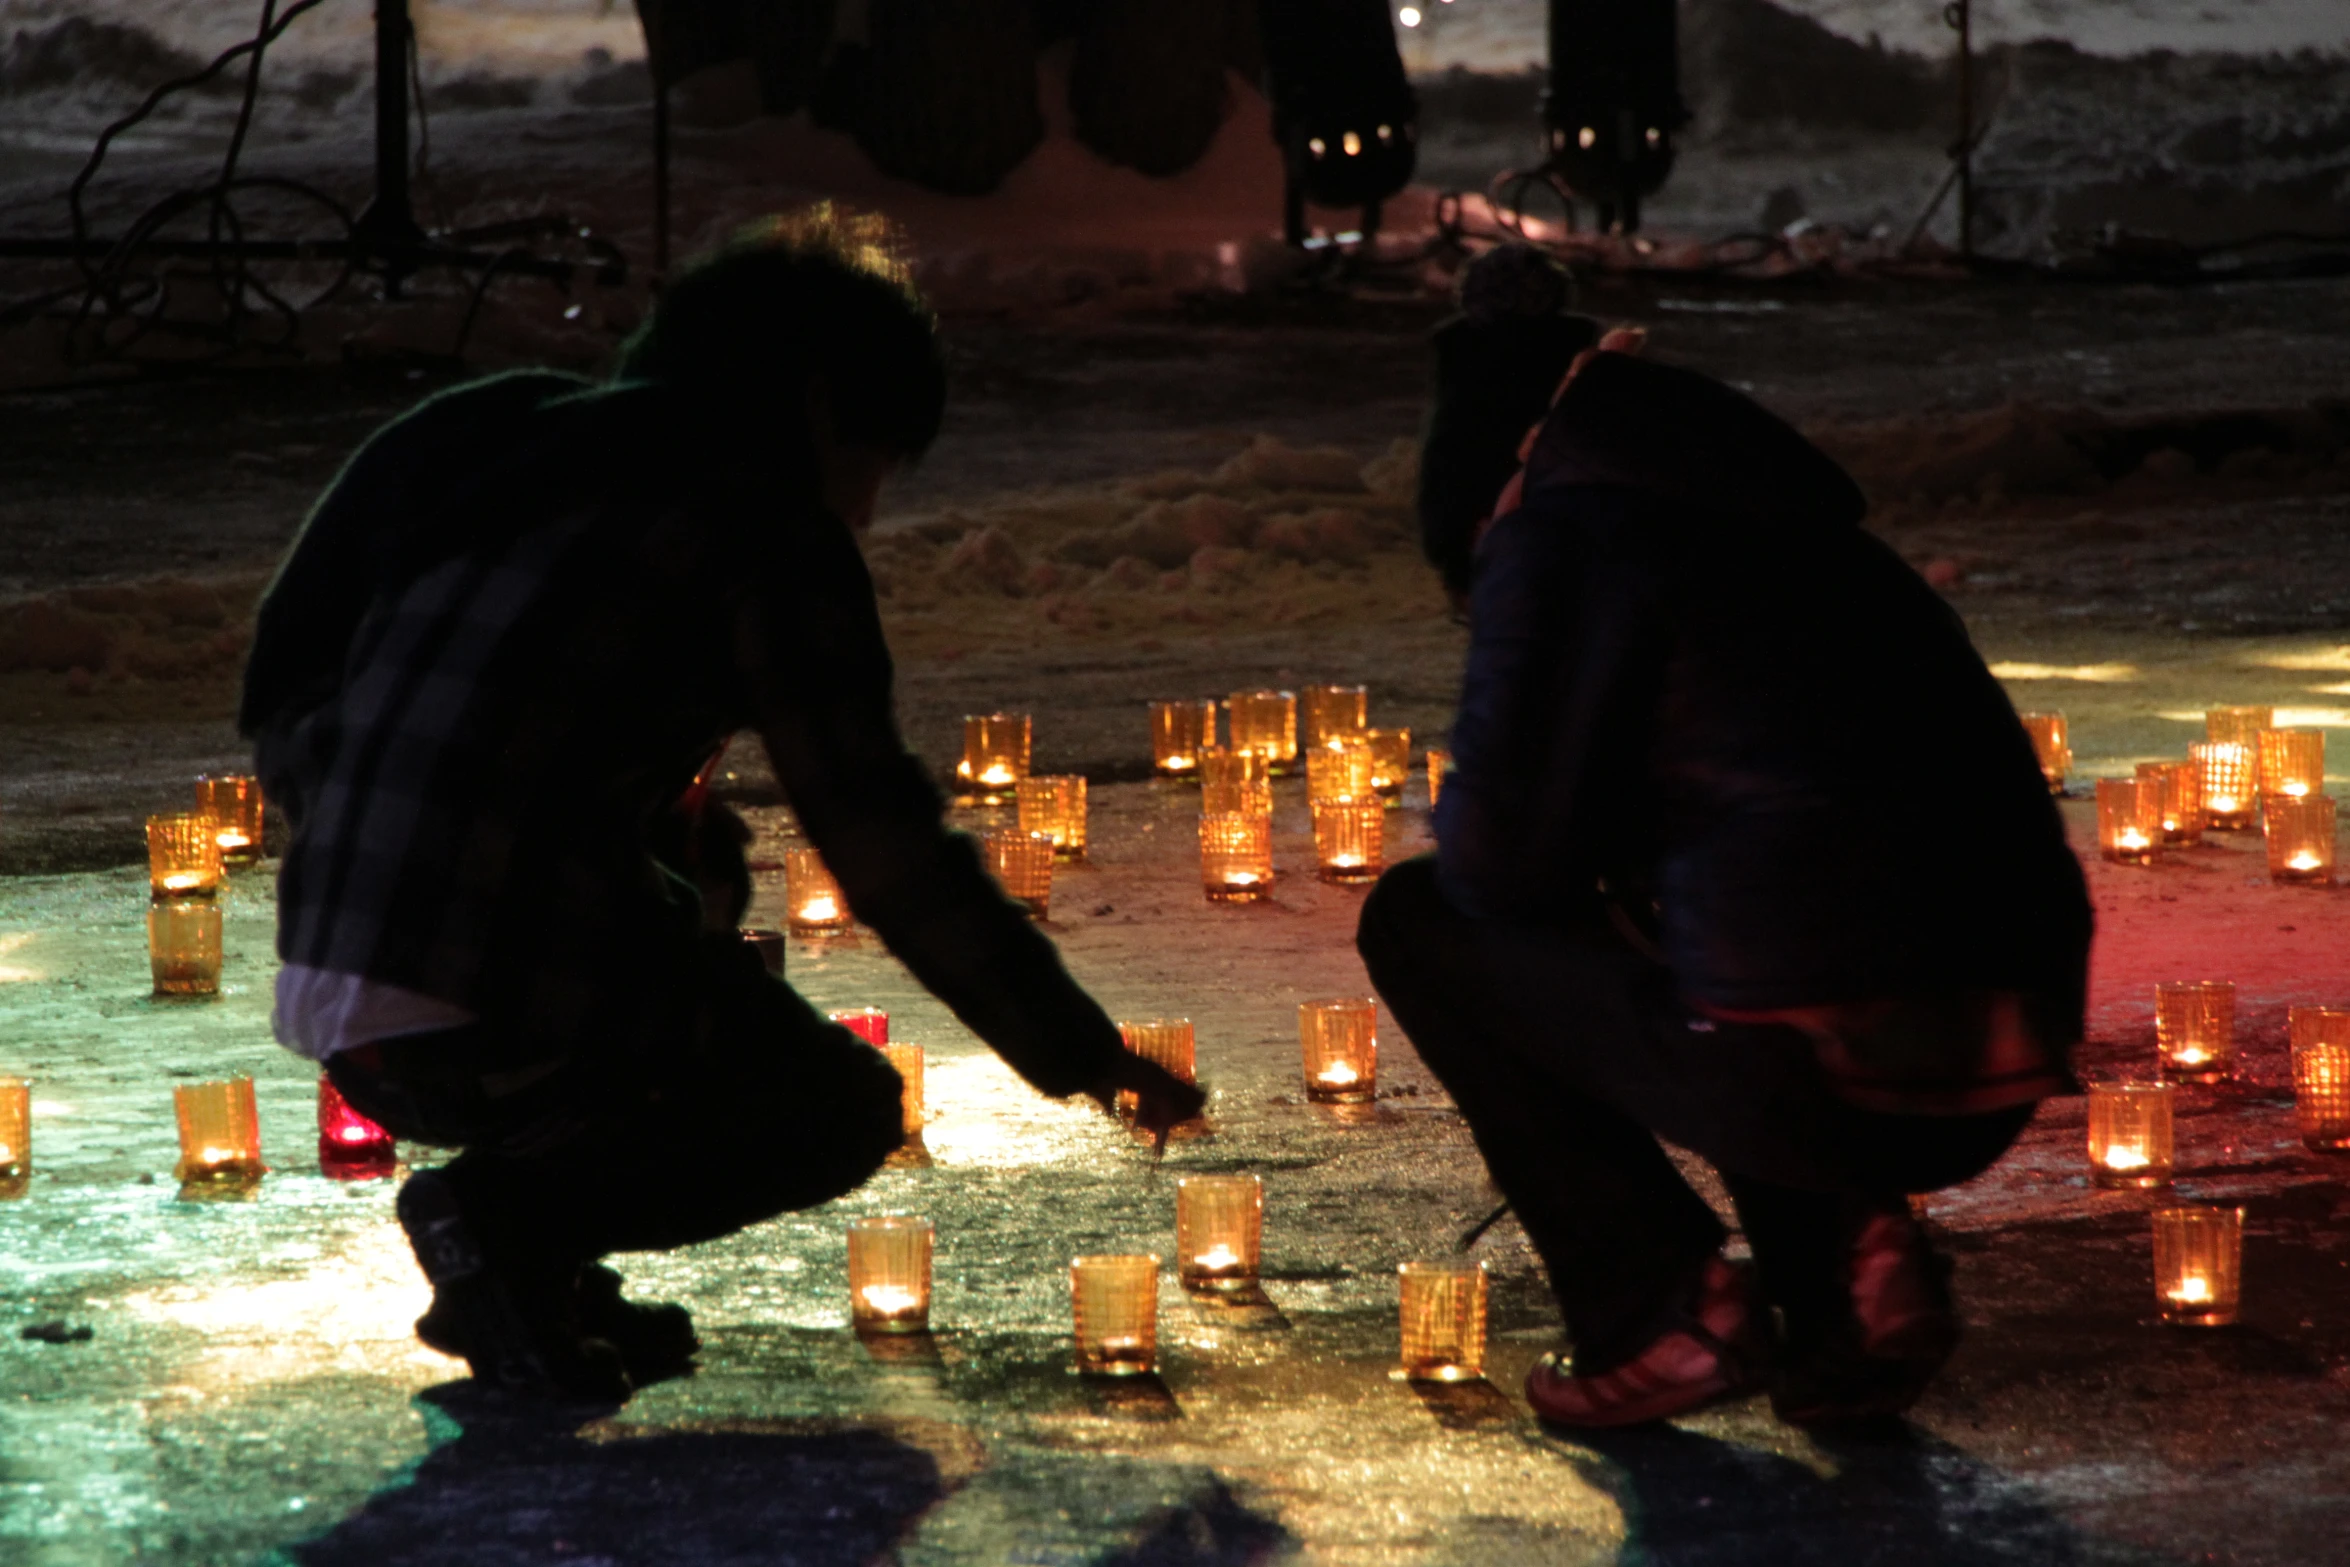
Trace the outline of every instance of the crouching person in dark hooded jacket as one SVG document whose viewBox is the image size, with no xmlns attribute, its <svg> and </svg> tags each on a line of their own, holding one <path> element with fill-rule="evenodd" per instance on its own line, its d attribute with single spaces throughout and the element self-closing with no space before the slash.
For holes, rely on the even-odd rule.
<svg viewBox="0 0 2350 1567">
<path fill-rule="evenodd" d="M 924 451 L 939 427 L 945 384 L 932 320 L 872 226 L 819 211 L 767 225 L 674 281 L 608 386 L 545 374 L 508 375 L 439 395 L 376 435 L 312 515 L 262 606 L 240 720 L 294 829 L 281 871 L 276 1031 L 360 1109 L 402 1137 L 462 1150 L 402 1188 L 397 1209 L 435 1294 L 419 1337 L 469 1361 L 477 1378 L 525 1391 L 608 1398 L 680 1369 L 698 1346 L 683 1308 L 630 1304 L 601 1257 L 710 1239 L 855 1189 L 900 1144 L 900 1081 L 887 1062 L 771 976 L 735 930 L 748 892 L 741 825 L 695 786 L 731 734 L 755 729 L 799 818 L 861 919 L 986 1042 L 1047 1095 L 1137 1093 L 1143 1123 L 1162 1128 L 1197 1113 L 1199 1093 L 1136 1056 L 942 817 L 943 800 L 894 727 L 891 664 L 857 542 L 887 469 Z"/>
<path fill-rule="evenodd" d="M 2008 1149 L 2042 1097 L 2074 1090 L 2067 1059 L 2081 1032 L 2091 920 L 2083 880 L 2022 728 L 1949 607 L 1861 524 L 1865 502 L 1844 472 L 1771 414 L 1706 377 L 1606 351 L 1585 357 L 1541 429 L 1475 561 L 1470 658 L 1432 856 L 1395 866 L 1366 903 L 1358 941 L 1376 987 L 1469 1122 L 1491 1171 L 1543 1260 L 1575 1347 L 1571 1362 L 1543 1361 L 1526 1384 L 1536 1412 L 1560 1426 L 1602 1426 L 1662 1418 L 1769 1383 L 1782 1417 L 1815 1422 L 1904 1410 L 1941 1366 L 1957 1334 L 1946 1271 L 1912 1220 L 1906 1197 L 1972 1178 Z M 1726 1260 L 1723 1225 L 1676 1171 L 1659 1138 L 1710 1160 L 1733 1196 L 1754 1264 Z"/>
</svg>

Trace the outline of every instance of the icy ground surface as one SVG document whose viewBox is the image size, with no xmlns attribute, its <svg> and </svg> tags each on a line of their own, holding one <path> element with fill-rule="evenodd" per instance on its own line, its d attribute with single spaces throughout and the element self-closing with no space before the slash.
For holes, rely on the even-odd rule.
<svg viewBox="0 0 2350 1567">
<path fill-rule="evenodd" d="M 2350 1462 L 2335 1439 L 2350 1405 L 2341 1170 L 2298 1150 L 2282 1085 L 2282 1007 L 2350 995 L 2350 894 L 2268 889 L 2244 836 L 2141 870 L 2091 869 L 2103 921 L 2094 1068 L 2144 1063 L 2155 979 L 2225 973 L 2241 983 L 2250 1084 L 2187 1094 L 2179 1192 L 2248 1204 L 2245 1325 L 2195 1334 L 2152 1322 L 2144 1197 L 2086 1189 L 2079 1101 L 2052 1106 L 2007 1164 L 1933 1205 L 1958 1264 L 1970 1338 L 1903 1435 L 1817 1443 L 1776 1425 L 1759 1399 L 1637 1435 L 1571 1443 L 1538 1430 L 1514 1389 L 1559 1330 L 1522 1237 L 1506 1222 L 1480 1247 L 1495 1275 L 1490 1383 L 1423 1394 L 1386 1377 L 1396 1351 L 1394 1264 L 1440 1254 L 1490 1200 L 1467 1134 L 1405 1041 L 1383 1019 L 1380 1103 L 1351 1113 L 1299 1103 L 1295 1002 L 1363 986 L 1348 939 L 1360 895 L 1310 880 L 1300 785 L 1280 792 L 1278 898 L 1254 909 L 1212 909 L 1198 896 L 1188 796 L 1147 783 L 1095 788 L 1092 864 L 1057 876 L 1050 929 L 1077 974 L 1119 1015 L 1190 1014 L 1216 1132 L 1152 1160 L 1110 1123 L 1034 1096 L 864 937 L 792 946 L 790 975 L 819 1006 L 877 1004 L 930 1053 L 930 1168 L 887 1171 L 854 1197 L 674 1255 L 618 1258 L 638 1293 L 688 1303 L 707 1343 L 699 1371 L 609 1414 L 533 1415 L 472 1398 L 406 1328 L 426 1299 L 392 1219 L 390 1182 L 340 1184 L 316 1173 L 311 1071 L 268 1041 L 271 899 L 266 867 L 230 890 L 225 995 L 207 1003 L 147 998 L 136 870 L 0 882 L 0 1066 L 35 1080 L 37 1172 L 27 1196 L 0 1209 L 0 1559 L 30 1567 L 91 1563 L 1092 1562 L 2257 1563 L 2337 1562 L 2350 1509 Z M 1172 1250 L 1173 1179 L 1188 1171 L 1254 1171 L 1267 1184 L 1266 1306 L 1218 1309 L 1162 1288 L 1162 1377 L 1105 1387 L 1070 1374 L 1065 1259 L 1080 1250 Z M 927 1213 L 939 1223 L 935 1338 L 872 1350 L 845 1328 L 844 1221 L 883 1210 Z M 273 1172 L 248 1202 L 182 1202 L 171 1185 L 173 1082 L 251 1072 Z M 1425 844 L 1419 788 L 1390 819 L 1397 853 Z M 21 1326 L 60 1318 L 95 1330 L 86 1343 L 24 1341 Z M 775 857 L 783 813 L 753 808 L 761 860 Z"/>
</svg>

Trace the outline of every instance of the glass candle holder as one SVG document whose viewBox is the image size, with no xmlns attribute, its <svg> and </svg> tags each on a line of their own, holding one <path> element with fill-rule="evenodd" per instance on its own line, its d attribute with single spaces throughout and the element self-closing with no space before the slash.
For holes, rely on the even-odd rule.
<svg viewBox="0 0 2350 1567">
<path fill-rule="evenodd" d="M 901 1077 L 901 1119 L 903 1136 L 910 1140 L 920 1138 L 926 1124 L 926 1059 L 923 1046 L 911 1043 L 885 1043 L 877 1047 Z"/>
<path fill-rule="evenodd" d="M 248 1076 L 233 1079 L 174 1086 L 174 1096 L 181 1152 L 174 1176 L 184 1184 L 245 1184 L 264 1175 L 253 1083 Z"/>
<path fill-rule="evenodd" d="M 2031 741 L 2042 772 L 2052 793 L 2062 795 L 2073 761 L 2066 718 L 2061 712 L 2029 712 L 2018 715 Z"/>
<path fill-rule="evenodd" d="M 935 1226 L 929 1218 L 901 1215 L 880 1215 L 852 1219 L 847 1226 L 847 1260 L 852 1328 L 861 1333 L 910 1333 L 928 1330 Z"/>
<path fill-rule="evenodd" d="M 2350 1010 L 2318 1007 L 2294 1007 L 2289 1014 L 2289 1032 L 2296 1112 L 2304 1144 L 2316 1152 L 2350 1151 Z"/>
<path fill-rule="evenodd" d="M 0 1198 L 20 1197 L 28 1184 L 31 1171 L 32 1146 L 30 1083 L 22 1078 L 0 1076 Z"/>
<path fill-rule="evenodd" d="M 2088 1098 L 2088 1153 L 2094 1185 L 2109 1189 L 2151 1188 L 2169 1185 L 2173 1167 L 2173 1085 L 2169 1083 L 2120 1082 L 2090 1085 Z"/>
<path fill-rule="evenodd" d="M 2270 794 L 2263 799 L 2263 824 L 2268 872 L 2273 882 L 2330 885 L 2335 877 L 2336 801 L 2323 794 L 2296 796 Z"/>
<path fill-rule="evenodd" d="M 1305 1083 L 1309 1099 L 1326 1103 L 1350 1104 L 1370 1102 L 1375 1096 L 1377 1055 L 1375 1002 L 1367 998 L 1343 998 L 1300 1003 L 1299 1021 Z"/>
<path fill-rule="evenodd" d="M 1206 897 L 1212 902 L 1247 902 L 1266 898 L 1273 880 L 1269 816 L 1254 813 L 1216 812 L 1201 815 L 1199 826 L 1202 882 Z"/>
<path fill-rule="evenodd" d="M 1383 865 L 1384 805 L 1376 796 L 1356 799 L 1343 799 L 1314 803 L 1312 815 L 1320 878 L 1327 882 L 1357 883 L 1376 879 Z"/>
<path fill-rule="evenodd" d="M 2324 792 L 2325 735 L 2322 729 L 2305 728 L 2261 729 L 2256 743 L 2260 794 L 2299 798 L 2320 795 Z"/>
<path fill-rule="evenodd" d="M 2152 789 L 2160 792 L 2161 840 L 2166 847 L 2191 845 L 2199 841 L 2204 825 L 2197 771 L 2191 762 L 2147 762 L 2136 765 L 2136 777 L 2141 789 Z"/>
<path fill-rule="evenodd" d="M 1031 917 L 1040 920 L 1048 917 L 1055 852 L 1054 841 L 1049 835 L 1014 828 L 991 830 L 981 834 L 983 857 L 1008 896 L 1025 907 Z"/>
<path fill-rule="evenodd" d="M 222 962 L 223 914 L 217 902 L 201 896 L 151 899 L 147 920 L 154 994 L 168 996 L 207 996 L 219 993 Z"/>
<path fill-rule="evenodd" d="M 795 935 L 826 935 L 845 932 L 853 925 L 853 917 L 842 891 L 817 850 L 811 846 L 795 846 L 784 849 L 787 928 Z"/>
<path fill-rule="evenodd" d="M 1367 729 L 1367 688 L 1361 685 L 1317 684 L 1304 687 L 1300 694 L 1299 715 L 1299 739 L 1302 750 L 1308 754 L 1341 738 L 1361 735 Z"/>
<path fill-rule="evenodd" d="M 2252 748 L 2238 742 L 2210 742 L 2189 746 L 2191 760 L 2197 770 L 2198 788 L 2206 827 L 2222 830 L 2240 830 L 2250 825 L 2256 802 L 2256 765 Z"/>
<path fill-rule="evenodd" d="M 1078 1256 L 1071 1261 L 1071 1283 L 1077 1369 L 1088 1374 L 1108 1376 L 1146 1375 L 1156 1370 L 1156 1330 L 1159 1257 L 1155 1254 Z"/>
<path fill-rule="evenodd" d="M 890 1039 L 888 1011 L 880 1008 L 868 1006 L 859 1008 L 829 1011 L 828 1018 L 877 1048 L 888 1045 Z"/>
<path fill-rule="evenodd" d="M 1364 732 L 1369 748 L 1371 789 L 1391 806 L 1397 803 L 1410 773 L 1411 760 L 1410 743 L 1411 731 L 1407 728 L 1371 728 Z"/>
<path fill-rule="evenodd" d="M 1226 701 L 1230 749 L 1257 753 L 1271 773 L 1286 773 L 1294 769 L 1298 753 L 1297 701 L 1292 692 L 1261 689 L 1234 693 Z"/>
<path fill-rule="evenodd" d="M 1201 786 L 1201 808 L 1203 814 L 1236 814 L 1270 818 L 1273 807 L 1271 783 L 1268 778 L 1257 778 L 1230 782 L 1203 779 Z M 1258 761 L 1256 757 L 1244 753 L 1245 760 Z"/>
<path fill-rule="evenodd" d="M 1159 776 L 1180 779 L 1197 778 L 1201 753 L 1215 746 L 1217 705 L 1214 699 L 1152 702 L 1151 715 L 1154 766 Z"/>
<path fill-rule="evenodd" d="M 1451 766 L 1451 755 L 1448 750 L 1432 747 L 1425 751 L 1429 805 L 1432 812 L 1437 805 L 1444 779 Z"/>
<path fill-rule="evenodd" d="M 1335 800 L 1372 798 L 1372 760 L 1368 741 L 1360 735 L 1340 735 L 1306 753 L 1305 765 L 1309 803 L 1317 805 Z"/>
<path fill-rule="evenodd" d="M 1211 746 L 1202 752 L 1199 763 L 1199 778 L 1204 791 L 1266 782 L 1270 775 L 1265 756 L 1256 750 Z M 1203 804 L 1203 810 L 1211 809 Z"/>
<path fill-rule="evenodd" d="M 2273 706 L 2244 705 L 2216 707 L 2205 711 L 2206 741 L 2213 743 L 2239 743 L 2258 754 L 2260 733 L 2272 727 L 2274 722 Z"/>
<path fill-rule="evenodd" d="M 2208 1083 L 2222 1082 L 2232 1075 L 2234 1062 L 2233 1036 L 2235 987 L 2230 981 L 2165 982 L 2156 986 L 2156 1033 L 2160 1069 L 2166 1080 Z"/>
<path fill-rule="evenodd" d="M 258 779 L 243 775 L 200 775 L 195 782 L 197 814 L 210 817 L 224 865 L 239 868 L 258 862 L 262 853 L 264 801 Z"/>
<path fill-rule="evenodd" d="M 1196 1049 L 1194 1027 L 1189 1018 L 1160 1018 L 1141 1020 L 1119 1020 L 1117 1026 L 1128 1049 L 1187 1083 L 1196 1081 Z"/>
<path fill-rule="evenodd" d="M 762 964 L 770 974 L 780 976 L 785 972 L 787 940 L 785 932 L 770 928 L 744 928 L 739 933 L 746 946 L 758 956 Z"/>
<path fill-rule="evenodd" d="M 197 812 L 151 815 L 147 821 L 151 898 L 210 898 L 216 896 L 223 873 L 222 854 L 212 818 Z"/>
<path fill-rule="evenodd" d="M 1011 800 L 1018 780 L 1028 775 L 1032 728 L 1031 717 L 1026 713 L 1000 713 L 966 716 L 964 753 L 957 766 L 957 777 L 966 798 L 975 803 L 1002 804 Z"/>
<path fill-rule="evenodd" d="M 1481 1379 L 1486 1336 L 1487 1278 L 1483 1262 L 1410 1262 L 1399 1265 L 1401 1348 L 1400 1376 L 1414 1381 L 1461 1382 Z"/>
<path fill-rule="evenodd" d="M 1263 1202 L 1262 1181 L 1256 1175 L 1185 1176 L 1177 1180 L 1177 1244 L 1180 1280 L 1187 1288 L 1244 1289 L 1256 1283 L 1260 1270 Z"/>
<path fill-rule="evenodd" d="M 2163 1321 L 2174 1325 L 2219 1326 L 2233 1323 L 2239 1314 L 2243 1211 L 2241 1207 L 2182 1206 L 2157 1209 L 2152 1215 L 2155 1291 Z"/>
<path fill-rule="evenodd" d="M 390 1132 L 352 1107 L 323 1073 L 318 1084 L 317 1115 L 319 1128 L 318 1151 L 322 1174 L 341 1179 L 375 1178 L 392 1174 L 397 1166 L 396 1141 Z"/>
<path fill-rule="evenodd" d="M 1016 787 L 1018 825 L 1021 831 L 1047 836 L 1058 859 L 1082 862 L 1086 857 L 1088 796 L 1086 778 L 1075 775 L 1034 775 L 1021 779 Z"/>
<path fill-rule="evenodd" d="M 2143 789 L 2137 779 L 2101 779 L 2097 781 L 2099 848 L 2106 859 L 2120 863 L 2147 864 L 2154 856 L 2161 842 L 2161 789 Z"/>
</svg>

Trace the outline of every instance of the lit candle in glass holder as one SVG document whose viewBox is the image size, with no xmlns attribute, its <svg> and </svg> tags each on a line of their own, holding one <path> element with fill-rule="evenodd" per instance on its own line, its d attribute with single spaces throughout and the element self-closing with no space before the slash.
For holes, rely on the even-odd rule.
<svg viewBox="0 0 2350 1567">
<path fill-rule="evenodd" d="M 1302 750 L 1307 753 L 1343 738 L 1361 735 L 1367 729 L 1367 688 L 1361 685 L 1318 684 L 1305 687 L 1300 694 L 1299 717 L 1299 739 Z"/>
<path fill-rule="evenodd" d="M 1486 1334 L 1487 1278 L 1483 1262 L 1412 1262 L 1399 1265 L 1401 1346 L 1400 1377 L 1415 1381 L 1462 1382 L 1481 1379 Z"/>
<path fill-rule="evenodd" d="M 2320 1007 L 2293 1007 L 2289 1013 L 2289 1032 L 2296 1112 L 2304 1144 L 2316 1152 L 2350 1151 L 2350 1010 Z"/>
<path fill-rule="evenodd" d="M 1234 813 L 1270 817 L 1272 810 L 1271 786 L 1264 758 L 1256 752 L 1222 750 L 1203 754 L 1200 776 L 1202 814 Z"/>
<path fill-rule="evenodd" d="M 848 931 L 854 920 L 843 893 L 819 853 L 813 846 L 792 846 L 784 850 L 787 927 L 797 935 L 826 935 Z"/>
<path fill-rule="evenodd" d="M 223 869 L 221 851 L 212 817 L 191 812 L 150 816 L 147 821 L 151 898 L 209 898 L 217 895 Z"/>
<path fill-rule="evenodd" d="M 2062 794 L 2073 760 L 2065 715 L 2059 712 L 2031 712 L 2018 715 L 2030 738 L 2042 772 L 2052 794 Z"/>
<path fill-rule="evenodd" d="M 1391 806 L 1397 803 L 1410 773 L 1410 730 L 1406 728 L 1375 728 L 1364 731 L 1369 747 L 1371 789 Z"/>
<path fill-rule="evenodd" d="M 263 798 L 258 779 L 242 775 L 200 775 L 195 782 L 197 813 L 211 819 L 224 864 L 237 868 L 258 862 L 262 852 Z"/>
<path fill-rule="evenodd" d="M 1032 918 L 1042 920 L 1048 917 L 1055 852 L 1054 841 L 1049 835 L 1014 828 L 991 830 L 980 834 L 984 860 L 1009 897 L 1023 905 Z"/>
<path fill-rule="evenodd" d="M 182 1153 L 174 1174 L 183 1184 L 239 1185 L 258 1180 L 267 1170 L 261 1159 L 259 1127 L 252 1079 L 242 1078 L 174 1086 L 174 1098 Z"/>
<path fill-rule="evenodd" d="M 1369 742 L 1360 735 L 1342 735 L 1306 753 L 1307 790 L 1309 803 L 1318 805 L 1332 800 L 1371 798 L 1373 769 Z"/>
<path fill-rule="evenodd" d="M 2208 742 L 2189 746 L 2190 757 L 2197 771 L 2199 793 L 2207 827 L 2220 830 L 2240 830 L 2250 825 L 2256 803 L 2256 763 L 2253 748 L 2240 742 Z"/>
<path fill-rule="evenodd" d="M 1298 753 L 1297 697 L 1288 691 L 1261 689 L 1234 693 L 1226 699 L 1230 749 L 1253 752 L 1262 757 L 1269 772 L 1286 773 L 1294 769 Z"/>
<path fill-rule="evenodd" d="M 2311 728 L 2270 728 L 2259 731 L 2257 746 L 2260 794 L 2299 798 L 2324 793 L 2325 731 Z"/>
<path fill-rule="evenodd" d="M 2263 825 L 2268 873 L 2273 882 L 2331 885 L 2333 878 L 2336 832 L 2336 802 L 2324 794 L 2297 796 L 2271 794 L 2263 801 Z"/>
<path fill-rule="evenodd" d="M 1018 827 L 1023 831 L 1048 836 L 1058 859 L 1082 862 L 1086 857 L 1088 795 L 1086 778 L 1075 775 L 1033 775 L 1020 780 L 1016 787 Z"/>
<path fill-rule="evenodd" d="M 1432 747 L 1425 751 L 1429 805 L 1433 812 L 1438 802 L 1444 778 L 1451 765 L 1451 755 L 1448 750 Z"/>
<path fill-rule="evenodd" d="M 2274 710 L 2271 705 L 2217 706 L 2205 711 L 2206 741 L 2212 743 L 2236 743 L 2244 745 L 2257 756 L 2260 734 L 2274 725 Z"/>
<path fill-rule="evenodd" d="M 393 1174 L 397 1164 L 396 1141 L 389 1131 L 350 1105 L 323 1073 L 318 1084 L 317 1116 L 319 1128 L 318 1151 L 322 1174 L 339 1179 L 363 1179 Z"/>
<path fill-rule="evenodd" d="M 146 914 L 154 994 L 168 996 L 210 996 L 219 992 L 222 959 L 223 915 L 218 903 L 204 896 L 153 899 Z"/>
<path fill-rule="evenodd" d="M 890 1041 L 888 1012 L 880 1008 L 868 1006 L 859 1008 L 829 1011 L 828 1018 L 875 1047 L 886 1046 Z"/>
<path fill-rule="evenodd" d="M 2203 816 L 2196 767 L 2190 762 L 2144 762 L 2136 765 L 2136 778 L 2141 788 L 2156 790 L 2160 793 L 2161 837 L 2165 846 L 2185 846 L 2199 842 L 2203 827 Z"/>
<path fill-rule="evenodd" d="M 2163 1321 L 2172 1325 L 2219 1326 L 2233 1323 L 2239 1313 L 2243 1210 L 2239 1207 L 2183 1206 L 2157 1209 L 2152 1216 L 2155 1292 Z"/>
<path fill-rule="evenodd" d="M 1202 881 L 1206 897 L 1213 902 L 1255 902 L 1268 896 L 1273 879 L 1269 816 L 1250 812 L 1212 812 L 1201 815 L 1199 825 Z"/>
<path fill-rule="evenodd" d="M 1318 1102 L 1348 1104 L 1370 1102 L 1375 1096 L 1377 1052 L 1375 1002 L 1369 999 L 1344 998 L 1300 1003 L 1299 1023 L 1307 1097 Z"/>
<path fill-rule="evenodd" d="M 1028 774 L 1032 729 L 1030 714 L 1000 713 L 965 716 L 965 749 L 957 768 L 957 779 L 972 803 L 1003 804 L 1010 800 L 1018 780 Z"/>
<path fill-rule="evenodd" d="M 2122 863 L 2145 864 L 2153 859 L 2161 839 L 2162 790 L 2142 788 L 2137 779 L 2098 779 L 2097 785 L 2099 848 L 2106 859 Z"/>
<path fill-rule="evenodd" d="M 1146 1375 L 1156 1370 L 1156 1330 L 1159 1257 L 1154 1254 L 1078 1256 L 1071 1261 L 1071 1282 L 1077 1369 L 1084 1373 L 1108 1376 Z"/>
<path fill-rule="evenodd" d="M 1376 879 L 1383 865 L 1384 803 L 1375 797 L 1315 802 L 1311 807 L 1320 876 L 1325 882 L 1354 883 Z"/>
<path fill-rule="evenodd" d="M 1154 765 L 1160 777 L 1188 779 L 1197 777 L 1201 753 L 1215 747 L 1218 704 L 1213 699 L 1152 702 L 1151 713 Z"/>
<path fill-rule="evenodd" d="M 2090 1085 L 2088 1112 L 2088 1151 L 2094 1185 L 2107 1188 L 2151 1188 L 2170 1184 L 2173 1165 L 2173 1085 L 2169 1083 L 2120 1082 Z"/>
<path fill-rule="evenodd" d="M 862 1333 L 910 1333 L 928 1330 L 935 1226 L 929 1218 L 901 1215 L 881 1215 L 852 1219 L 847 1226 L 847 1261 L 853 1330 Z"/>
<path fill-rule="evenodd" d="M 31 1170 L 31 1106 L 29 1081 L 14 1077 L 0 1077 L 0 1199 L 20 1197 L 28 1187 Z"/>
<path fill-rule="evenodd" d="M 2162 982 L 2156 986 L 2156 1026 L 2158 1053 L 2163 1077 L 2173 1080 L 2216 1084 L 2232 1076 L 2235 985 L 2230 981 Z"/>
<path fill-rule="evenodd" d="M 1188 1288 L 1244 1289 L 1256 1282 L 1260 1270 L 1263 1200 L 1261 1179 L 1255 1175 L 1184 1176 L 1177 1180 L 1177 1243 L 1180 1281 Z"/>
<path fill-rule="evenodd" d="M 1161 1067 L 1185 1083 L 1196 1082 L 1196 1044 L 1193 1024 L 1186 1018 L 1161 1018 L 1141 1020 L 1118 1020 L 1117 1027 L 1128 1050 Z M 1120 1095 L 1121 1108 L 1131 1109 L 1128 1094 Z"/>
</svg>

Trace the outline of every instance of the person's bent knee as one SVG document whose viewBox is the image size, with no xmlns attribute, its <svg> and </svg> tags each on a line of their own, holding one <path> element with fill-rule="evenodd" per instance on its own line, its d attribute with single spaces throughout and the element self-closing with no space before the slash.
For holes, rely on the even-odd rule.
<svg viewBox="0 0 2350 1567">
<path fill-rule="evenodd" d="M 1373 885 L 1358 919 L 1357 950 L 1375 977 L 1394 958 L 1416 949 L 1423 941 L 1431 915 L 1443 902 L 1434 855 L 1420 855 L 1391 866 Z"/>
</svg>

